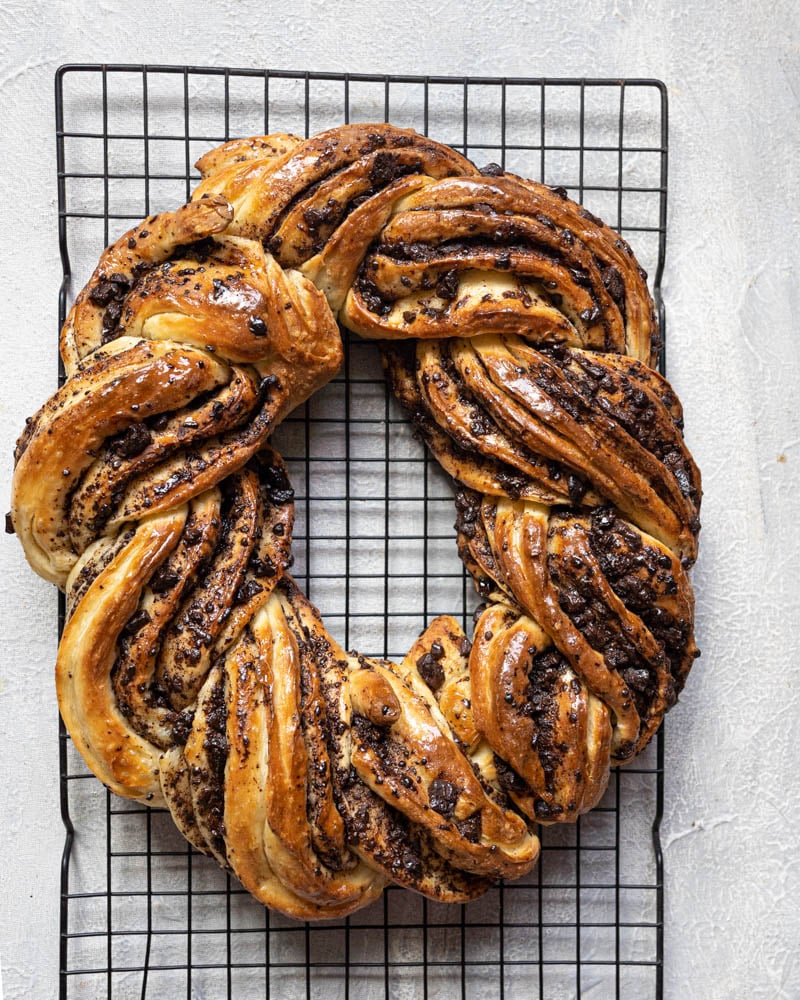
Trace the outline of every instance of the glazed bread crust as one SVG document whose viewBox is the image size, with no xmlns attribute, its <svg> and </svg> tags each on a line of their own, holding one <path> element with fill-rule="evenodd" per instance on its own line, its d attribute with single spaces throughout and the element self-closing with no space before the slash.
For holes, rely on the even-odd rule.
<svg viewBox="0 0 800 1000">
<path fill-rule="evenodd" d="M 197 164 L 203 179 L 187 206 L 146 219 L 106 250 L 67 318 L 60 341 L 67 381 L 27 424 L 17 448 L 11 519 L 33 569 L 66 591 L 68 614 L 55 671 L 60 710 L 74 743 L 98 778 L 117 794 L 169 809 L 185 838 L 227 868 L 263 903 L 300 919 L 340 917 L 376 899 L 389 880 L 443 901 L 468 901 L 494 882 L 528 873 L 539 855 L 535 823 L 571 821 L 600 801 L 612 765 L 630 760 L 645 747 L 679 694 L 696 653 L 689 568 L 697 555 L 701 476 L 683 442 L 681 405 L 654 365 L 661 344 L 645 274 L 622 238 L 559 190 L 472 163 L 451 149 L 408 130 L 373 124 L 337 127 L 305 141 L 285 134 L 235 140 L 207 153 Z M 421 439 L 456 483 L 457 545 L 482 599 L 472 640 L 449 615 L 432 621 L 400 664 L 343 651 L 289 575 L 294 496 L 282 462 L 267 442 L 282 419 L 336 374 L 343 358 L 338 325 L 380 342 L 387 379 Z"/>
</svg>

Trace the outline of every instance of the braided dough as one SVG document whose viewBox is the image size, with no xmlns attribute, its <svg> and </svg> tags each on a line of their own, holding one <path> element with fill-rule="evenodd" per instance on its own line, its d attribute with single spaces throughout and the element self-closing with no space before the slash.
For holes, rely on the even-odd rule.
<svg viewBox="0 0 800 1000">
<path fill-rule="evenodd" d="M 473 164 L 446 146 L 389 125 L 349 125 L 303 141 L 287 134 L 230 141 L 199 160 L 202 180 L 189 205 L 145 220 L 107 249 L 69 314 L 60 342 L 68 380 L 29 422 L 17 445 L 12 520 L 33 569 L 67 593 L 68 615 L 55 668 L 60 709 L 75 745 L 98 778 L 117 794 L 169 809 L 185 838 L 234 873 L 261 902 L 298 918 L 341 917 L 370 902 L 390 880 L 439 900 L 468 901 L 498 878 L 522 876 L 538 859 L 535 823 L 573 820 L 599 802 L 612 764 L 630 760 L 645 746 L 678 696 L 694 657 L 692 592 L 686 571 L 695 558 L 701 480 L 682 439 L 681 405 L 653 366 L 659 346 L 653 305 L 641 270 L 624 240 L 559 190 Z M 269 437 L 282 418 L 337 373 L 343 354 L 336 320 L 355 333 L 382 341 L 386 372 L 417 433 L 456 483 L 458 549 L 484 600 L 471 642 L 450 616 L 434 620 L 400 664 L 343 652 L 289 575 L 293 492 Z"/>
</svg>

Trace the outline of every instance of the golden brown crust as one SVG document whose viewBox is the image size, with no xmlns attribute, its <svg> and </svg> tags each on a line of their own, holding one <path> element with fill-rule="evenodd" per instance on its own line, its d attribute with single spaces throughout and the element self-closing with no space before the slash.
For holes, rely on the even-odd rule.
<svg viewBox="0 0 800 1000">
<path fill-rule="evenodd" d="M 262 902 L 300 920 L 344 916 L 376 898 L 389 880 L 446 903 L 472 900 L 500 877 L 519 877 L 534 866 L 540 849 L 534 824 L 574 820 L 602 797 L 612 763 L 630 760 L 647 744 L 685 682 L 695 652 L 689 567 L 696 556 L 701 484 L 683 438 L 681 404 L 652 366 L 659 347 L 655 313 L 643 273 L 624 240 L 559 190 L 503 173 L 484 176 L 456 151 L 408 130 L 368 123 L 344 126 L 305 140 L 283 134 L 232 140 L 200 158 L 201 182 L 187 206 L 146 219 L 108 248 L 70 312 L 60 340 L 68 381 L 29 422 L 17 444 L 11 519 L 34 569 L 66 590 L 68 615 L 56 668 L 59 705 L 76 746 L 98 777 L 116 793 L 169 808 L 183 836 L 230 871 Z M 484 601 L 472 642 L 448 615 L 434 619 L 400 664 L 343 652 L 289 576 L 294 496 L 282 463 L 266 442 L 281 420 L 335 374 L 343 358 L 337 319 L 352 332 L 382 340 L 386 374 L 421 438 L 456 482 L 458 550 Z"/>
<path fill-rule="evenodd" d="M 226 842 L 231 863 L 245 885 L 267 904 L 277 890 L 274 882 L 287 897 L 297 897 L 291 914 L 300 917 L 343 916 L 379 896 L 385 881 L 363 862 L 337 872 L 329 870 L 315 851 L 311 829 L 306 814 L 308 763 L 300 701 L 299 652 L 276 595 L 254 615 L 248 634 L 225 659 L 231 700 L 227 718 L 228 755 L 226 764 L 225 805 Z M 261 842 L 260 881 L 256 881 L 255 871 L 244 865 L 244 851 L 237 849 L 240 837 Z M 256 790 L 259 806 L 254 815 L 250 808 L 252 793 L 239 796 L 238 791 L 248 785 Z M 273 878 L 264 878 L 267 862 Z"/>
<path fill-rule="evenodd" d="M 330 234 L 363 199 L 375 194 L 402 175 L 422 175 L 435 178 L 476 172 L 474 166 L 455 151 L 408 130 L 381 123 L 347 125 L 323 132 L 288 150 L 283 157 L 229 165 L 206 176 L 193 194 L 194 201 L 223 196 L 233 208 L 233 220 L 229 232 L 261 240 L 284 266 L 295 267 L 309 260 Z"/>
<path fill-rule="evenodd" d="M 235 169 L 236 165 L 254 160 L 261 161 L 273 161 L 284 156 L 301 144 L 302 140 L 288 133 L 277 133 L 268 135 L 233 139 L 211 150 L 202 156 L 195 164 L 202 177 L 228 169 Z"/>
<path fill-rule="evenodd" d="M 94 582 L 66 625 L 59 648 L 56 670 L 56 683 L 60 710 L 74 743 L 91 769 L 109 788 L 127 797 L 163 805 L 158 778 L 158 749 L 132 728 L 117 704 L 112 685 L 112 674 L 118 637 L 136 609 L 143 589 L 153 572 L 177 544 L 186 519 L 187 509 L 179 506 L 173 513 L 143 520 L 131 541 Z"/>
<path fill-rule="evenodd" d="M 512 769 L 502 773 L 512 799 L 530 819 L 571 821 L 597 804 L 608 784 L 611 725 L 606 704 L 593 696 L 563 656 L 555 650 L 549 635 L 532 619 L 498 603 L 488 608 L 478 621 L 470 668 L 472 704 L 477 727 L 499 759 Z"/>
<path fill-rule="evenodd" d="M 578 207 L 545 186 L 508 177 L 456 177 L 425 185 L 397 204 L 395 214 L 368 253 L 345 304 L 341 319 L 349 327 L 367 336 L 424 338 L 496 332 L 519 334 L 538 344 L 564 344 L 625 353 L 651 363 L 657 352 L 655 317 L 643 277 L 621 238 Z"/>
<path fill-rule="evenodd" d="M 121 302 L 134 282 L 138 269 L 155 267 L 167 260 L 178 247 L 222 232 L 229 224 L 232 212 L 223 198 L 210 198 L 198 204 L 191 203 L 173 212 L 151 217 L 132 229 L 104 251 L 90 280 L 78 296 L 62 329 L 60 347 L 62 357 L 67 373 L 71 375 L 80 360 L 103 343 L 113 317 L 118 318 L 121 312 Z"/>
<path fill-rule="evenodd" d="M 538 845 L 518 816 L 496 802 L 479 781 L 422 681 L 414 677 L 411 670 L 401 672 L 395 664 L 366 663 L 351 676 L 359 697 L 353 702 L 355 742 L 350 759 L 362 782 L 432 836 L 435 848 L 443 857 L 464 870 L 480 875 L 515 877 L 528 872 L 538 855 Z M 381 719 L 377 725 L 359 711 L 370 700 Z"/>
<path fill-rule="evenodd" d="M 588 508 L 612 503 L 633 522 L 660 539 L 681 557 L 695 561 L 700 491 L 699 475 L 682 439 L 679 416 L 666 405 L 661 378 L 640 362 L 627 358 L 623 370 L 617 356 L 569 348 L 535 350 L 516 335 L 485 336 L 417 344 L 413 363 L 397 351 L 385 353 L 385 362 L 402 403 L 412 415 L 435 454 L 447 465 L 453 450 L 447 438 L 465 455 L 462 464 L 494 473 L 494 481 L 456 469 L 455 478 L 484 493 L 531 498 L 552 505 L 581 504 Z"/>
</svg>

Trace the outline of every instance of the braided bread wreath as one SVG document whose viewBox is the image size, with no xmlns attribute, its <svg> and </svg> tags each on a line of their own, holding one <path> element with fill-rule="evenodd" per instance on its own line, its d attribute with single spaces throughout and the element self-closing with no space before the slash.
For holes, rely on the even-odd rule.
<svg viewBox="0 0 800 1000">
<path fill-rule="evenodd" d="M 450 148 L 391 125 L 348 125 L 308 139 L 279 135 L 231 141 L 201 157 L 202 181 L 187 206 L 142 221 L 107 249 L 69 314 L 60 339 L 68 380 L 28 423 L 17 445 L 12 520 L 33 569 L 66 591 L 68 615 L 55 672 L 61 713 L 75 745 L 98 778 L 116 794 L 170 810 L 180 831 L 199 850 L 212 855 L 263 903 L 298 918 L 342 917 L 375 899 L 389 880 L 445 902 L 473 899 L 500 877 L 521 877 L 538 859 L 534 822 L 569 822 L 599 802 L 612 764 L 629 761 L 647 744 L 683 685 L 694 656 L 693 596 L 686 571 L 696 557 L 700 476 L 683 442 L 680 403 L 653 366 L 659 342 L 652 299 L 628 244 L 563 192 L 489 167 L 482 172 Z M 400 664 L 343 651 L 288 574 L 294 497 L 281 460 L 266 442 L 281 419 L 337 373 L 343 356 L 337 320 L 354 333 L 382 340 L 386 375 L 418 434 L 456 483 L 458 550 L 484 601 L 471 643 L 451 616 L 434 619 Z"/>
</svg>

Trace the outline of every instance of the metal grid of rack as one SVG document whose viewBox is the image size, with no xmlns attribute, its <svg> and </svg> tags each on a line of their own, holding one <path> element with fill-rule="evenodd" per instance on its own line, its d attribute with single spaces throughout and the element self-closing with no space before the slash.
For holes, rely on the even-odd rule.
<svg viewBox="0 0 800 1000">
<path fill-rule="evenodd" d="M 563 998 L 593 995 L 633 998 L 662 997 L 663 881 L 658 831 L 663 800 L 663 736 L 630 767 L 614 771 L 602 805 L 573 826 L 542 828 L 542 859 L 528 878 L 498 886 L 469 906 L 436 904 L 399 889 L 349 919 L 306 926 L 268 911 L 177 834 L 168 815 L 112 797 L 88 772 L 61 727 L 62 811 L 66 832 L 62 869 L 60 997 L 312 997 Z M 59 236 L 64 275 L 58 312 L 63 323 L 73 279 L 82 286 L 104 246 L 146 215 L 184 203 L 197 179 L 192 164 L 207 148 L 237 135 L 287 131 L 306 135 L 345 121 L 393 121 L 449 143 L 479 164 L 496 161 L 511 171 L 561 186 L 629 239 L 650 277 L 663 328 L 660 283 L 666 246 L 667 104 L 665 86 L 654 80 L 567 80 L 393 76 L 160 66 L 63 66 L 56 75 Z M 386 389 L 374 345 L 348 337 L 343 372 L 281 426 L 273 441 L 287 461 L 296 491 L 295 575 L 341 643 L 369 654 L 401 658 L 423 626 L 439 612 L 469 620 L 476 601 L 456 553 L 451 483 L 419 445 Z"/>
</svg>

